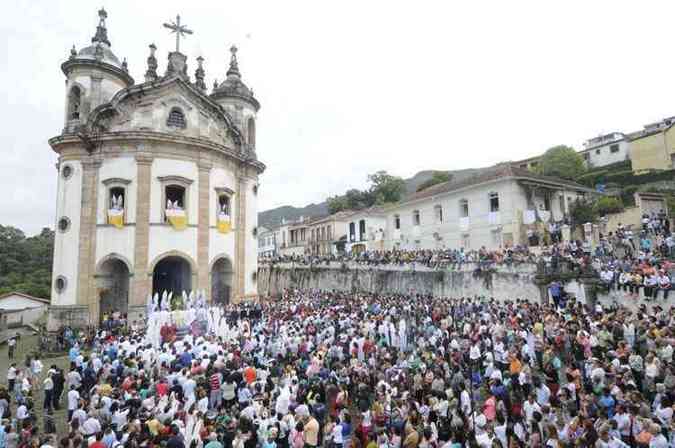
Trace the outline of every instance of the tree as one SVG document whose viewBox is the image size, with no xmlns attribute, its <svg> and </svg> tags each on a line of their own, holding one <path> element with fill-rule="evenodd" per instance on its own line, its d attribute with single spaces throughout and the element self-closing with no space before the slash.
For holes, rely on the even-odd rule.
<svg viewBox="0 0 675 448">
<path fill-rule="evenodd" d="M 595 209 L 599 216 L 604 216 L 608 214 L 623 212 L 624 206 L 622 201 L 620 197 L 604 196 L 598 199 L 595 204 Z"/>
<path fill-rule="evenodd" d="M 39 235 L 27 238 L 22 231 L 13 227 L 0 225 L 0 294 L 15 291 L 43 298 L 48 298 L 51 290 L 51 274 L 54 239 L 54 232 L 46 227 Z"/>
<path fill-rule="evenodd" d="M 382 170 L 368 176 L 368 180 L 371 184 L 369 191 L 375 204 L 380 205 L 399 201 L 405 192 L 405 181 L 400 177 L 390 175 L 385 171 Z"/>
<path fill-rule="evenodd" d="M 434 171 L 431 178 L 424 182 L 419 185 L 416 190 L 418 192 L 428 188 L 434 185 L 447 182 L 452 179 L 452 175 L 445 171 Z"/>
<path fill-rule="evenodd" d="M 341 211 L 346 210 L 349 208 L 347 200 L 344 195 L 338 195 L 327 198 L 327 204 L 328 210 L 330 214 L 334 214 Z"/>
<path fill-rule="evenodd" d="M 570 208 L 570 213 L 572 220 L 571 226 L 573 228 L 577 226 L 581 226 L 586 223 L 590 222 L 594 222 L 598 218 L 598 213 L 593 203 L 585 200 L 580 199 L 576 199 Z"/>
<path fill-rule="evenodd" d="M 540 167 L 539 172 L 544 175 L 559 177 L 566 179 L 574 179 L 583 174 L 586 170 L 583 158 L 573 148 L 563 145 L 558 145 L 547 150 L 541 158 Z"/>
<path fill-rule="evenodd" d="M 373 205 L 375 201 L 374 196 L 368 191 L 363 191 L 356 189 L 350 189 L 343 195 L 338 195 L 330 197 L 327 200 L 328 209 L 331 214 L 346 210 L 357 210 L 369 207 Z"/>
<path fill-rule="evenodd" d="M 356 189 L 350 189 L 345 193 L 348 209 L 352 209 L 356 210 L 366 208 L 372 206 L 374 202 L 374 197 L 371 193 L 367 191 L 363 191 Z"/>
<path fill-rule="evenodd" d="M 401 178 L 387 174 L 386 171 L 379 171 L 371 175 L 368 175 L 368 180 L 371 184 L 368 190 L 349 189 L 344 195 L 331 196 L 327 200 L 327 204 L 329 213 L 333 214 L 343 210 L 357 210 L 367 208 L 376 204 L 379 205 L 400 200 L 405 191 L 405 181 Z"/>
</svg>

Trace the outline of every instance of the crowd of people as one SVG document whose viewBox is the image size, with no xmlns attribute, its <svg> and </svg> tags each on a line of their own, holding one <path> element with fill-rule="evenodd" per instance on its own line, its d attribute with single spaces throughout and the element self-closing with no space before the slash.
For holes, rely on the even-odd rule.
<svg viewBox="0 0 675 448">
<path fill-rule="evenodd" d="M 358 252 L 320 255 L 283 255 L 259 257 L 259 265 L 266 265 L 280 263 L 293 263 L 303 265 L 329 264 L 333 262 L 342 263 L 355 263 L 361 265 L 372 266 L 425 267 L 435 269 L 445 269 L 454 268 L 467 263 L 476 263 L 484 265 L 524 263 L 534 263 L 536 259 L 527 246 L 520 245 L 512 247 L 500 248 L 493 250 L 482 247 L 478 250 L 456 249 L 428 249 L 406 250 L 402 249 L 384 250 L 367 250 Z"/>
<path fill-rule="evenodd" d="M 615 290 L 625 291 L 636 297 L 641 293 L 645 300 L 655 300 L 660 299 L 667 300 L 669 292 L 672 288 L 672 280 L 673 261 L 675 257 L 675 237 L 670 229 L 670 220 L 662 213 L 651 213 L 642 217 L 642 228 L 635 233 L 631 229 L 619 224 L 614 232 L 610 232 L 601 238 L 600 243 L 595 250 L 595 257 L 598 262 L 597 270 L 603 283 L 608 291 Z"/>
<path fill-rule="evenodd" d="M 647 304 L 636 309 L 587 307 L 572 300 L 553 306 L 518 299 L 501 303 L 485 298 L 438 298 L 429 296 L 360 294 L 313 290 L 285 292 L 280 299 L 208 310 L 212 318 L 219 315 L 221 322 L 183 327 L 171 320 L 165 323 L 158 343 L 140 323 L 99 330 L 89 354 L 74 345 L 69 352 L 70 367 L 64 372 L 54 365 L 40 383 L 40 361 L 30 360 L 30 369 L 9 365 L 7 389 L 0 392 L 2 419 L 0 447 L 125 448 L 149 447 L 186 448 L 316 448 L 597 447 L 675 447 L 673 416 L 675 393 L 675 310 Z M 55 435 L 53 409 L 66 406 L 66 429 Z M 42 389 L 43 403 L 33 402 L 37 389 Z"/>
</svg>

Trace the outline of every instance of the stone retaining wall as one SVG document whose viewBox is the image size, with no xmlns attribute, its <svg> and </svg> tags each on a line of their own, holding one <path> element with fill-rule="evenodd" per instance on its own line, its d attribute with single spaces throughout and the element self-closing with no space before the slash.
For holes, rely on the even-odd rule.
<svg viewBox="0 0 675 448">
<path fill-rule="evenodd" d="M 286 288 L 318 289 L 346 291 L 358 291 L 407 294 L 413 293 L 432 294 L 436 296 L 471 297 L 478 295 L 494 298 L 498 300 L 512 300 L 518 298 L 536 301 L 542 299 L 542 289 L 535 282 L 536 266 L 532 264 L 506 265 L 485 269 L 474 263 L 465 264 L 456 269 L 435 270 L 424 267 L 374 266 L 335 263 L 310 266 L 287 263 L 270 266 L 260 266 L 258 274 L 258 292 L 260 297 L 278 296 Z"/>
</svg>

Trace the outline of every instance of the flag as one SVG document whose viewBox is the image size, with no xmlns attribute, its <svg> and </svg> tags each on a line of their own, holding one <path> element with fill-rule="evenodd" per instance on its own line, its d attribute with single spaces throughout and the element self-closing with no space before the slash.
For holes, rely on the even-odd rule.
<svg viewBox="0 0 675 448">
<path fill-rule="evenodd" d="M 166 214 L 167 218 L 172 227 L 176 230 L 184 230 L 187 226 L 187 217 L 184 210 L 176 209 L 167 209 Z"/>
<path fill-rule="evenodd" d="M 217 229 L 219 233 L 225 234 L 229 233 L 232 229 L 231 220 L 229 216 L 224 214 L 219 214 L 217 224 Z"/>
<path fill-rule="evenodd" d="M 108 223 L 119 229 L 124 228 L 124 210 L 112 209 L 108 209 Z"/>
</svg>

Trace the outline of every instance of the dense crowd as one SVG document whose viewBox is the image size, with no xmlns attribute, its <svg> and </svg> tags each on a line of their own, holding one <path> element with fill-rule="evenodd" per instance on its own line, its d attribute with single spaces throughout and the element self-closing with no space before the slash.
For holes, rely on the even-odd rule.
<svg viewBox="0 0 675 448">
<path fill-rule="evenodd" d="M 672 288 L 672 280 L 673 261 L 675 257 L 675 237 L 670 229 L 670 220 L 662 213 L 654 213 L 642 217 L 642 228 L 635 233 L 631 229 L 619 224 L 615 231 L 602 236 L 600 243 L 595 249 L 596 267 L 602 281 L 608 291 L 615 289 L 625 291 L 637 297 L 641 293 L 646 300 L 667 299 L 669 292 Z"/>
<path fill-rule="evenodd" d="M 328 264 L 332 262 L 345 263 L 349 262 L 369 266 L 396 266 L 415 267 L 420 266 L 435 269 L 443 269 L 454 268 L 467 263 L 476 263 L 484 265 L 523 263 L 534 263 L 536 259 L 526 246 L 516 246 L 490 250 L 484 247 L 477 250 L 455 249 L 429 249 L 407 250 L 400 249 L 388 250 L 374 250 L 349 253 L 322 255 L 282 255 L 271 257 L 261 257 L 258 263 L 262 265 L 280 263 L 294 263 L 304 265 Z"/>
<path fill-rule="evenodd" d="M 318 448 L 595 447 L 674 447 L 673 405 L 675 398 L 675 367 L 673 360 L 675 310 L 642 306 L 633 310 L 588 308 L 570 299 L 557 307 L 518 300 L 500 303 L 483 298 L 436 298 L 428 296 L 353 294 L 322 291 L 287 291 L 281 299 L 254 305 L 231 305 L 209 314 L 223 316 L 219 323 L 183 327 L 173 313 L 162 329 L 160 341 L 153 339 L 140 323 L 99 329 L 92 353 L 81 352 L 76 342 L 70 351 L 70 367 L 66 373 L 52 365 L 44 382 L 37 382 L 42 365 L 36 358 L 25 367 L 9 366 L 8 389 L 0 394 L 0 409 L 5 420 L 0 435 L 0 446 L 11 448 L 34 446 L 73 448 L 155 447 L 180 448 Z M 52 409 L 63 405 L 68 409 L 67 430 L 55 436 Z M 42 404 L 30 400 L 38 387 L 45 393 Z M 37 410 L 44 411 L 44 419 L 36 418 Z"/>
</svg>

